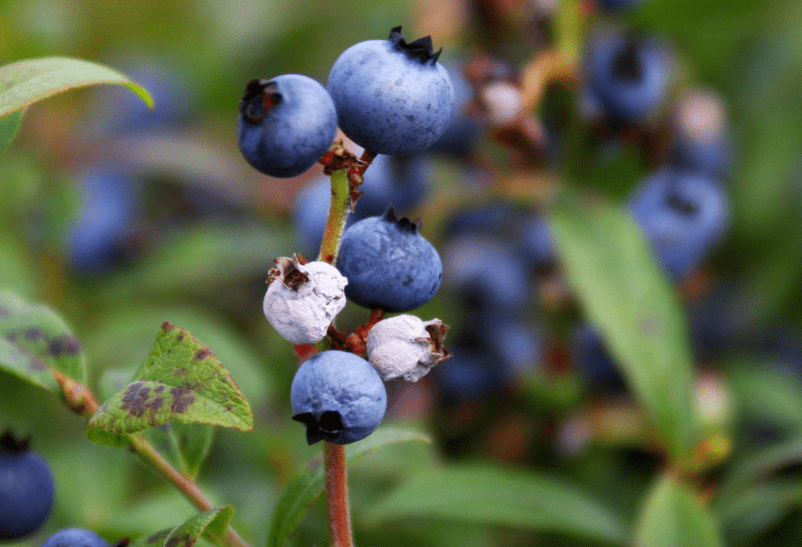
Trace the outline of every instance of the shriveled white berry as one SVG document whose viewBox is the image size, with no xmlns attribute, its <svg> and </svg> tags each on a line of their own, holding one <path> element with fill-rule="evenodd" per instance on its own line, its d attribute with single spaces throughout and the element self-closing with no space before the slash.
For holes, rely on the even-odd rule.
<svg viewBox="0 0 802 547">
<path fill-rule="evenodd" d="M 343 292 L 348 280 L 333 266 L 324 262 L 305 262 L 294 255 L 291 259 L 284 257 L 275 260 L 277 268 L 272 270 L 268 288 L 263 303 L 264 314 L 272 326 L 287 340 L 295 344 L 313 344 L 323 339 L 332 320 L 344 307 L 347 301 Z"/>
<path fill-rule="evenodd" d="M 425 322 L 413 315 L 399 315 L 377 322 L 367 335 L 366 346 L 369 361 L 385 381 L 400 377 L 407 381 L 415 382 L 428 373 L 432 367 L 451 356 L 442 343 L 449 326 L 443 324 L 438 318 Z"/>
</svg>

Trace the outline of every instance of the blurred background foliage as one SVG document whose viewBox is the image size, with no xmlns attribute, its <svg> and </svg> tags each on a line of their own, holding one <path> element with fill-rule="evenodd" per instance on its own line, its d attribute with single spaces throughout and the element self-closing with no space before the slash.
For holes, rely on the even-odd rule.
<svg viewBox="0 0 802 547">
<path fill-rule="evenodd" d="M 60 95 L 27 110 L 18 138 L 0 159 L 0 285 L 55 308 L 70 324 L 87 351 L 92 387 L 113 383 L 114 373 L 135 368 L 147 354 L 162 320 L 178 324 L 210 346 L 237 381 L 255 409 L 255 434 L 220 430 L 200 479 L 215 501 L 236 506 L 235 526 L 256 546 L 265 540 L 272 508 L 290 476 L 317 453 L 289 417 L 289 385 L 296 366 L 291 346 L 268 327 L 261 310 L 265 279 L 274 257 L 291 254 L 303 245 L 292 224 L 293 198 L 314 173 L 281 182 L 256 173 L 240 158 L 235 133 L 238 101 L 246 81 L 289 72 L 305 73 L 323 82 L 337 55 L 354 42 L 382 37 L 400 23 L 409 37 L 431 34 L 444 59 L 469 53 L 477 46 L 475 15 L 461 1 L 223 1 L 0 0 L 0 64 L 37 56 L 71 56 L 104 63 L 124 71 L 152 91 L 157 107 L 151 114 L 125 89 L 93 88 Z M 745 461 L 762 446 L 802 435 L 802 251 L 802 4 L 795 0 L 651 0 L 635 11 L 615 16 L 624 25 L 670 40 L 678 57 L 680 83 L 714 89 L 724 98 L 738 157 L 726 186 L 732 202 L 731 228 L 725 242 L 685 288 L 698 295 L 688 304 L 697 337 L 699 366 L 724 376 L 736 403 L 731 462 Z M 639 439 L 637 418 L 615 406 L 594 407 L 593 390 L 570 375 L 542 376 L 566 351 L 543 336 L 513 388 L 468 402 L 442 403 L 432 382 L 391 388 L 389 422 L 407 424 L 434 436 L 434 445 L 400 444 L 365 458 L 352 469 L 352 499 L 358 545 L 577 545 L 576 540 L 514 529 L 415 517 L 401 521 L 362 518 L 373 504 L 410 475 L 452 459 L 539 469 L 579 484 L 630 525 L 660 464 Z M 0 424 L 26 436 L 54 467 L 58 502 L 45 530 L 18 545 L 38 545 L 51 531 L 68 526 L 88 526 L 112 540 L 149 533 L 180 522 L 195 513 L 189 503 L 123 451 L 95 445 L 82 438 L 83 421 L 63 409 L 54 397 L 6 374 L 0 375 Z M 802 530 L 802 494 L 789 494 L 785 482 L 801 479 L 793 466 L 773 482 L 718 508 L 727 541 L 740 545 L 783 545 Z M 80 181 L 96 167 L 125 174 L 128 193 L 111 213 L 130 219 L 112 263 L 89 265 L 71 251 L 67 239 L 88 190 Z M 562 183 L 585 187 L 621 202 L 651 168 L 642 156 L 627 149 L 564 159 L 565 172 L 585 175 Z M 446 217 L 478 198 L 472 175 L 458 160 L 435 158 L 432 187 L 422 211 L 429 220 L 423 231 L 439 246 L 446 238 Z M 447 277 L 441 295 L 416 313 L 455 325 L 449 337 L 458 340 L 461 309 L 450 296 Z M 292 539 L 294 545 L 326 544 L 325 514 L 320 501 Z M 498 48 L 518 65 L 531 56 L 531 45 L 512 37 Z M 529 320 L 558 327 L 573 318 L 552 310 Z M 341 323 L 351 327 L 365 321 L 368 312 L 348 307 Z M 597 443 L 582 440 L 589 423 L 583 414 L 608 435 Z M 507 0 L 496 3 L 521 14 L 537 2 Z M 548 301 L 548 284 L 533 290 L 533 302 Z M 718 467 L 704 478 L 712 483 L 728 472 Z"/>
</svg>

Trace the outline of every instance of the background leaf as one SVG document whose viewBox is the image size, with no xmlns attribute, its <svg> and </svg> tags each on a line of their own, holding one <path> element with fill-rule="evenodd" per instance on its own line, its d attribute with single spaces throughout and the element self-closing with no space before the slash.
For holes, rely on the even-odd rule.
<svg viewBox="0 0 802 547">
<path fill-rule="evenodd" d="M 86 365 L 83 350 L 77 339 L 59 316 L 44 305 L 30 305 L 12 291 L 0 290 L 0 368 L 21 378 L 56 392 L 60 392 L 60 388 L 50 370 L 56 370 L 83 384 L 86 379 Z"/>
<path fill-rule="evenodd" d="M 120 72 L 99 64 L 78 59 L 62 57 L 49 57 L 45 58 L 23 60 L 0 67 L 0 89 L 5 89 L 0 94 L 0 117 L 22 109 L 36 102 L 62 92 L 80 87 L 99 84 L 124 84 L 152 108 L 154 103 L 148 92 L 141 86 L 133 82 Z"/>
<path fill-rule="evenodd" d="M 88 426 L 89 431 L 94 428 L 117 434 L 136 432 L 174 420 L 185 423 L 203 423 L 248 430 L 254 425 L 249 404 L 229 374 L 210 350 L 186 331 L 165 322 L 162 326 L 150 355 L 135 373 L 126 389 L 104 403 L 90 420 Z"/>
<path fill-rule="evenodd" d="M 428 470 L 417 475 L 402 485 L 386 499 L 380 502 L 366 515 L 374 522 L 412 518 L 429 518 L 487 524 L 558 533 L 562 535 L 614 544 L 623 544 L 627 535 L 626 525 L 621 519 L 588 495 L 569 483 L 555 478 L 534 473 L 513 471 L 491 465 L 472 465 Z"/>
<path fill-rule="evenodd" d="M 702 504 L 697 494 L 686 485 L 680 482 L 673 476 L 666 474 L 659 479 L 647 497 L 633 543 L 639 547 L 670 547 L 683 546 L 706 547 L 723 547 L 724 543 L 715 520 L 712 515 Z"/>
<path fill-rule="evenodd" d="M 325 480 L 322 460 L 318 457 L 305 468 L 294 475 L 287 485 L 276 505 L 272 519 L 267 543 L 268 547 L 279 547 L 284 545 L 297 527 L 310 507 L 323 491 Z M 346 456 L 349 465 L 367 453 L 383 446 L 403 442 L 414 441 L 431 442 L 427 436 L 414 432 L 392 429 L 379 429 L 363 440 L 346 446 Z"/>
<path fill-rule="evenodd" d="M 193 479 L 197 476 L 201 465 L 206 457 L 211 446 L 215 431 L 211 425 L 195 423 L 182 423 L 173 421 L 145 431 L 145 435 L 149 442 L 185 477 Z"/>
<path fill-rule="evenodd" d="M 13 140 L 20 126 L 24 114 L 24 110 L 20 110 L 6 116 L 0 117 L 0 156 L 3 153 Z"/>
<path fill-rule="evenodd" d="M 173 547 L 192 547 L 201 536 L 212 538 L 222 536 L 228 528 L 228 524 L 234 512 L 233 506 L 227 505 L 198 514 L 175 528 L 161 531 L 141 538 L 131 543 L 129 547 L 160 547 L 166 545 Z"/>
<path fill-rule="evenodd" d="M 696 429 L 692 401 L 693 386 L 692 359 L 688 333 L 682 310 L 665 274 L 659 269 L 651 252 L 639 229 L 625 214 L 621 208 L 600 200 L 581 199 L 566 190 L 553 212 L 552 221 L 558 252 L 569 281 L 589 317 L 607 343 L 612 354 L 620 364 L 631 389 L 650 413 L 653 422 L 660 431 L 671 454 L 679 461 L 688 456 L 696 438 Z"/>
</svg>

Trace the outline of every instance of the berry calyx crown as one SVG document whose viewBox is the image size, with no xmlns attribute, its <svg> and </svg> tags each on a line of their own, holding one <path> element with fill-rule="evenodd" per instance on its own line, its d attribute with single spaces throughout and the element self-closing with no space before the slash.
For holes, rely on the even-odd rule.
<svg viewBox="0 0 802 547">
<path fill-rule="evenodd" d="M 442 51 L 442 47 L 434 53 L 431 35 L 417 39 L 411 42 L 406 42 L 404 34 L 401 33 L 402 26 L 398 26 L 391 29 L 389 40 L 396 48 L 402 51 L 411 57 L 416 58 L 423 64 L 429 64 L 434 65 L 437 61 Z"/>
<path fill-rule="evenodd" d="M 264 116 L 281 102 L 283 96 L 278 91 L 278 86 L 274 81 L 262 79 L 253 79 L 248 82 L 239 105 L 239 111 L 247 121 L 257 124 L 262 122 Z"/>
<path fill-rule="evenodd" d="M 381 216 L 381 220 L 391 223 L 398 227 L 403 232 L 410 232 L 414 234 L 418 234 L 422 223 L 420 219 L 414 222 L 405 217 L 398 219 L 395 214 L 394 207 L 390 204 L 388 204 L 384 212 Z"/>
</svg>

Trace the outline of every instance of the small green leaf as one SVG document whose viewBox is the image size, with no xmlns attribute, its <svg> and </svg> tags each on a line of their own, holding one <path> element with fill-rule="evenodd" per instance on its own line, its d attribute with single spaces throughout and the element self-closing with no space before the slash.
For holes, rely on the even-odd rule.
<svg viewBox="0 0 802 547">
<path fill-rule="evenodd" d="M 23 379 L 60 394 L 61 390 L 51 371 L 58 371 L 80 383 L 85 383 L 86 369 L 85 357 L 81 346 L 77 339 L 58 315 L 45 306 L 28 304 L 21 297 L 10 291 L 0 289 L 0 368 Z"/>
<path fill-rule="evenodd" d="M 672 547 L 683 546 L 706 547 L 723 547 L 724 543 L 716 521 L 708 510 L 702 504 L 697 494 L 687 486 L 669 474 L 661 477 L 648 495 L 643 507 L 643 511 L 636 529 L 633 545 L 640 547 Z"/>
<path fill-rule="evenodd" d="M 146 430 L 145 435 L 149 442 L 178 469 L 183 476 L 193 479 L 197 476 L 201 466 L 207 455 L 213 440 L 214 430 L 211 425 L 195 423 L 182 423 L 173 421 L 163 424 L 158 427 Z"/>
<path fill-rule="evenodd" d="M 62 92 L 81 87 L 99 84 L 123 84 L 141 98 L 151 109 L 154 105 L 153 100 L 145 89 L 117 71 L 102 65 L 78 59 L 57 57 L 23 60 L 0 67 L 0 89 L 4 89 L 0 94 L 0 117 L 16 112 L 36 102 Z"/>
<path fill-rule="evenodd" d="M 554 477 L 484 465 L 472 465 L 428 470 L 413 477 L 370 511 L 366 517 L 375 522 L 413 518 L 429 518 L 504 526 L 547 532 L 612 544 L 623 544 L 627 537 L 627 528 L 619 517 L 575 486 Z"/>
<path fill-rule="evenodd" d="M 244 430 L 251 430 L 253 422 L 250 406 L 237 385 L 211 351 L 188 332 L 165 322 L 162 326 L 149 356 L 134 374 L 129 385 L 123 390 L 102 405 L 89 421 L 86 435 L 92 438 L 91 429 L 97 429 L 116 434 L 133 433 L 171 421 L 217 425 Z"/>
<path fill-rule="evenodd" d="M 218 540 L 225 534 L 234 511 L 232 506 L 226 505 L 199 514 L 186 521 L 182 524 L 172 529 L 167 529 L 141 538 L 129 544 L 129 547 L 161 547 L 166 546 L 173 547 L 192 547 L 201 536 L 213 541 Z"/>
<path fill-rule="evenodd" d="M 697 437 L 697 427 L 693 409 L 693 364 L 688 329 L 677 297 L 666 276 L 658 267 L 650 249 L 639 229 L 621 208 L 599 200 L 584 200 L 566 191 L 552 215 L 553 226 L 558 252 L 568 279 L 593 324 L 597 327 L 615 359 L 620 365 L 631 389 L 648 411 L 654 424 L 661 433 L 669 451 L 678 463 L 689 458 Z"/>
<path fill-rule="evenodd" d="M 24 109 L 0 118 L 0 155 L 4 154 L 3 153 L 13 140 L 21 124 L 24 112 Z"/>
<path fill-rule="evenodd" d="M 272 519 L 267 543 L 268 547 L 280 547 L 284 545 L 302 520 L 307 511 L 323 491 L 325 481 L 324 472 L 320 459 L 316 458 L 305 468 L 294 475 L 277 502 Z M 392 429 L 379 429 L 362 441 L 346 446 L 346 456 L 349 465 L 358 460 L 361 456 L 380 447 L 402 442 L 414 441 L 431 442 L 429 438 L 424 435 L 414 432 Z"/>
</svg>

